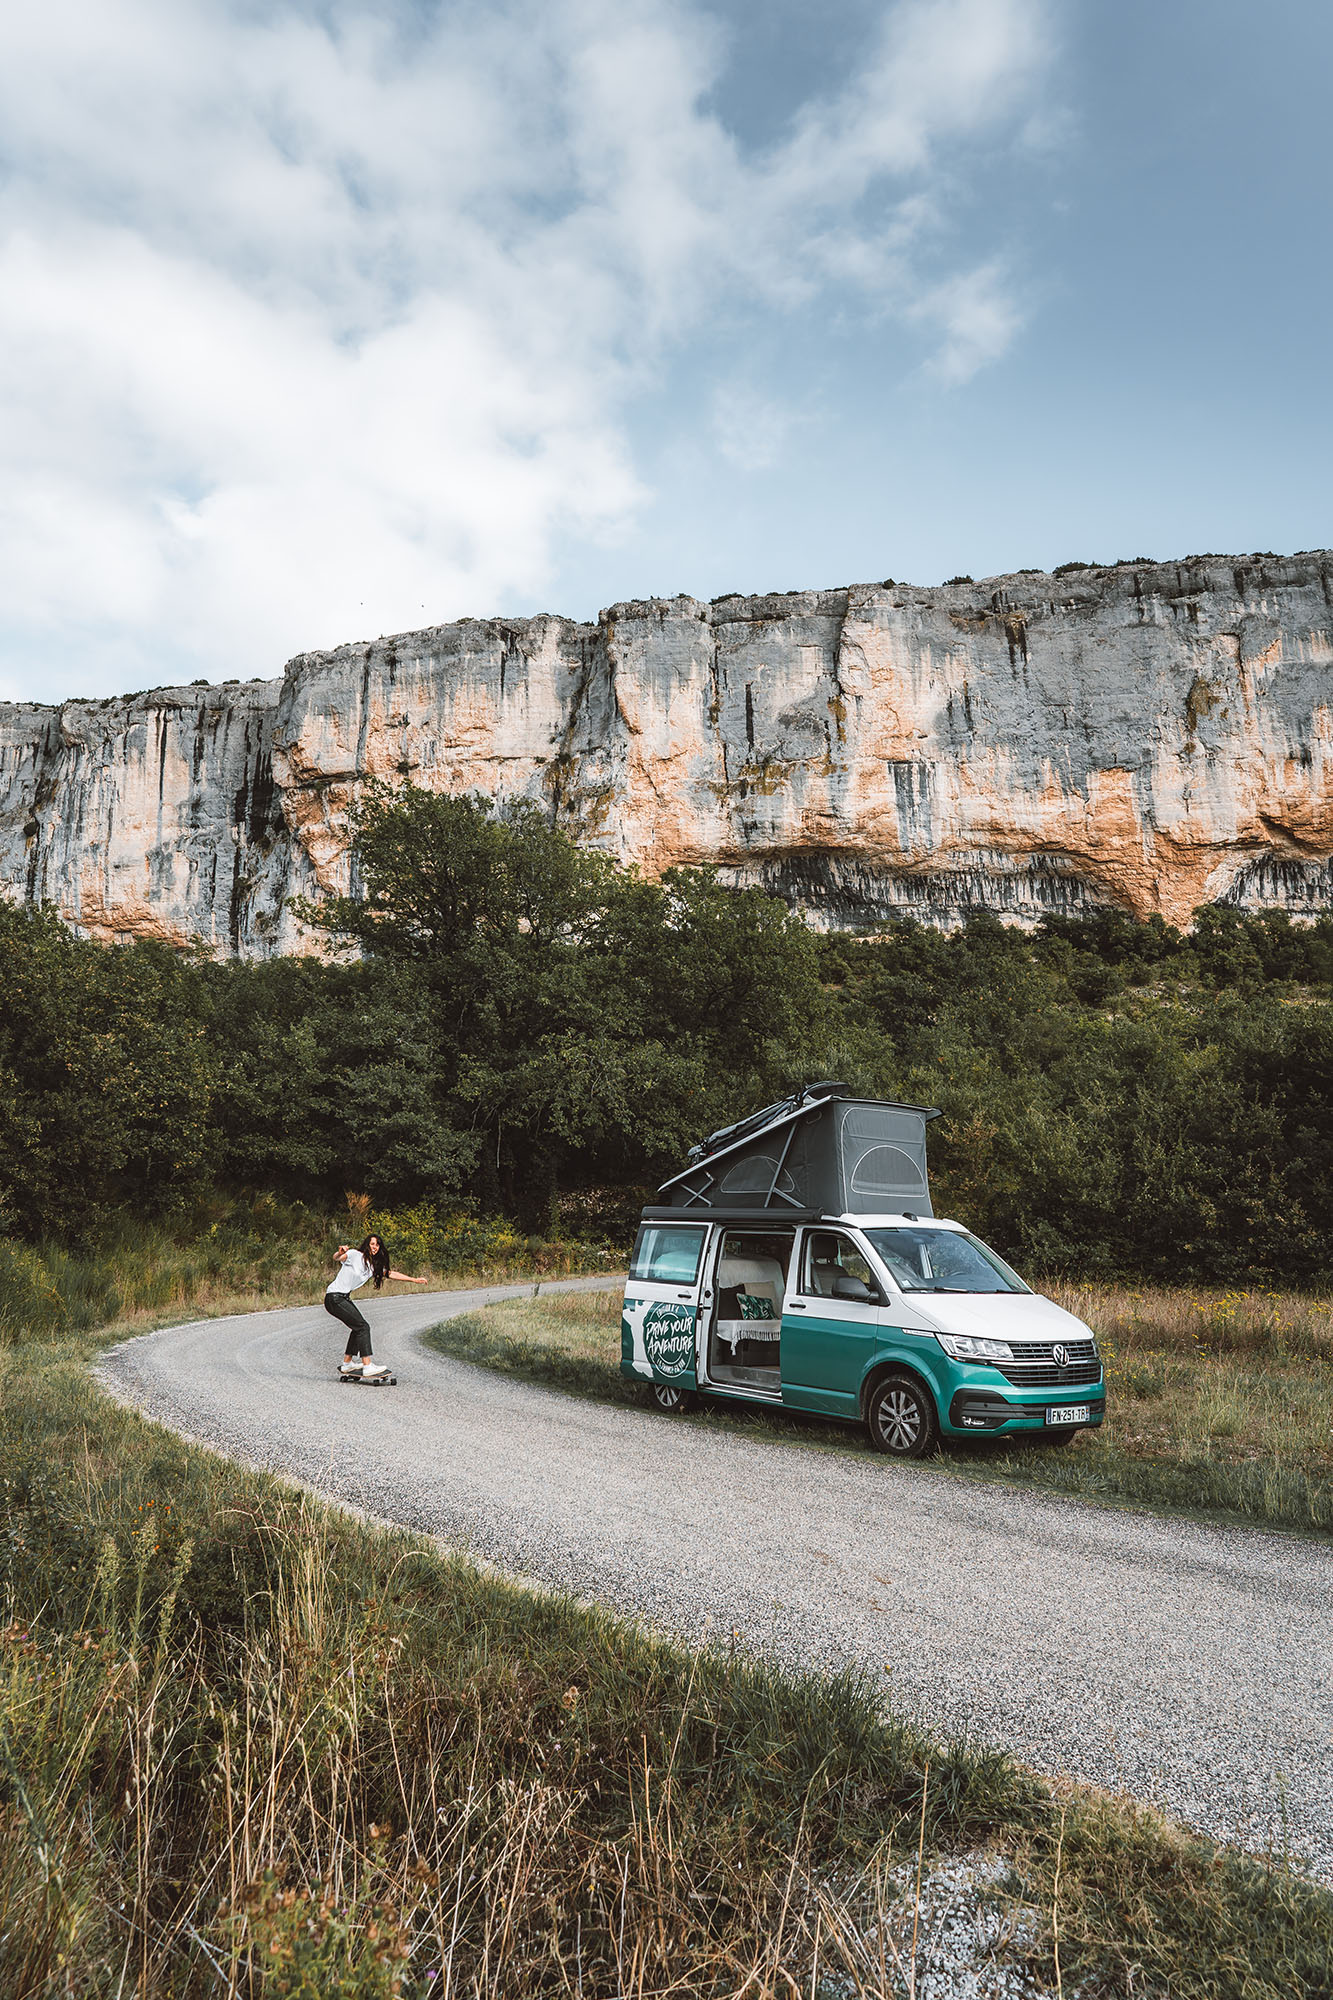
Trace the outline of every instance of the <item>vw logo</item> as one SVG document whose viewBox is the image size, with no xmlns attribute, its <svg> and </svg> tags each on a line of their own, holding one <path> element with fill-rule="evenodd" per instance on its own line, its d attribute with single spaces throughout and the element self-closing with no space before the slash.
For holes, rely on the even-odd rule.
<svg viewBox="0 0 1333 2000">
<path fill-rule="evenodd" d="M 1069 1351 L 1065 1345 L 1057 1343 L 1053 1348 L 1053 1360 L 1058 1367 L 1063 1368 L 1069 1364 Z"/>
</svg>

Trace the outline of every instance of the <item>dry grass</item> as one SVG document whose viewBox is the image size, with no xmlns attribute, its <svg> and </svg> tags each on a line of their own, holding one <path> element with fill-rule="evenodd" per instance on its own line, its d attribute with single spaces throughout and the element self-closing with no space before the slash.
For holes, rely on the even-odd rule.
<svg viewBox="0 0 1333 2000">
<path fill-rule="evenodd" d="M 1275 1859 L 1259 1864 L 1181 1834 L 1130 1804 L 1047 1787 L 999 1755 L 933 1745 L 881 1714 L 871 1693 L 850 1679 L 797 1678 L 712 1652 L 692 1655 L 570 1602 L 509 1587 L 407 1535 L 380 1532 L 169 1436 L 95 1392 L 83 1343 L 25 1340 L 10 1352 L 0 1426 L 5 1532 L 0 1544 L 0 1990 L 7 2000 L 194 2000 L 194 1996 L 455 2000 L 696 2000 L 905 2000 L 934 1941 L 930 1912 L 950 1856 L 966 1857 L 964 1901 L 992 1959 L 1053 1985 L 1056 1891 L 1064 1992 L 1170 1992 L 1181 2000 L 1260 2000 L 1329 1995 L 1333 1902 Z"/>
<path fill-rule="evenodd" d="M 1176 1504 L 1228 1509 L 1265 1522 L 1333 1531 L 1333 1411 L 1327 1395 L 1327 1370 L 1333 1358 L 1333 1305 L 1328 1300 L 1269 1291 L 1050 1286 L 1051 1295 L 1094 1327 L 1103 1349 L 1107 1374 L 1107 1419 L 1100 1435 L 1080 1440 L 1077 1457 L 1085 1461 L 1088 1477 L 1134 1498 L 1162 1497 Z"/>
<path fill-rule="evenodd" d="M 1333 1407 L 1327 1391 L 1327 1366 L 1333 1358 L 1333 1304 L 1292 1294 L 1051 1285 L 1047 1293 L 1095 1328 L 1107 1359 L 1107 1421 L 1062 1453 L 968 1442 L 949 1452 L 944 1461 L 954 1472 L 1045 1485 L 1063 1492 L 1217 1513 L 1324 1532 L 1333 1530 Z M 445 1351 L 515 1374 L 607 1398 L 641 1394 L 619 1376 L 619 1295 L 612 1292 L 510 1301 L 445 1325 L 432 1337 Z M 856 1435 L 792 1418 L 754 1414 L 700 1419 L 755 1424 L 789 1440 L 846 1444 Z"/>
</svg>

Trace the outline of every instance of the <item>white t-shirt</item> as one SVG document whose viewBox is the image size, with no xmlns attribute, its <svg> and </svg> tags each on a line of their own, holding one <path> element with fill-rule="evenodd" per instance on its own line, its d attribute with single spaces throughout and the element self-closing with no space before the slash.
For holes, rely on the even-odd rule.
<svg viewBox="0 0 1333 2000">
<path fill-rule="evenodd" d="M 373 1275 L 370 1263 L 358 1250 L 349 1249 L 336 1276 L 327 1288 L 328 1293 L 350 1293 L 367 1283 Z"/>
</svg>

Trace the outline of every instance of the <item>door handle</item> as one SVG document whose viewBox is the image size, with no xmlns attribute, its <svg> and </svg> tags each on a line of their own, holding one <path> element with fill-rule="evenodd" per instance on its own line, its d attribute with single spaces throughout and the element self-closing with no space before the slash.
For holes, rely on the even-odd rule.
<svg viewBox="0 0 1333 2000">
<path fill-rule="evenodd" d="M 793 1301 L 783 1310 L 805 1310 L 806 1306 L 801 1302 L 797 1301 Z"/>
</svg>

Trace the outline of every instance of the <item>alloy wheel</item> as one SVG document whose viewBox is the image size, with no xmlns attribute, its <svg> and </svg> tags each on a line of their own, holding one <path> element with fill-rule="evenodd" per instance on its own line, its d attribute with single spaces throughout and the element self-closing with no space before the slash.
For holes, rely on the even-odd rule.
<svg viewBox="0 0 1333 2000">
<path fill-rule="evenodd" d="M 922 1414 L 917 1396 L 909 1389 L 893 1386 L 878 1400 L 877 1418 L 880 1434 L 887 1448 L 895 1452 L 910 1453 L 920 1438 L 922 1427 Z"/>
</svg>

